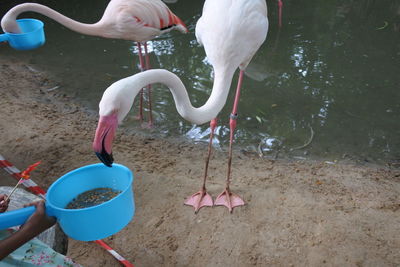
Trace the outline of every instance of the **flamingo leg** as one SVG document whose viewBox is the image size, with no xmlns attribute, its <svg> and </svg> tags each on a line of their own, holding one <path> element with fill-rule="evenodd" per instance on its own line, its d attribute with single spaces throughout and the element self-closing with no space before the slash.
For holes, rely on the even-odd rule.
<svg viewBox="0 0 400 267">
<path fill-rule="evenodd" d="M 213 206 L 213 201 L 211 196 L 207 193 L 206 188 L 206 181 L 207 179 L 209 162 L 211 154 L 212 148 L 212 143 L 216 126 L 217 126 L 217 120 L 216 118 L 210 121 L 210 128 L 211 130 L 209 143 L 208 148 L 208 152 L 207 157 L 205 163 L 205 169 L 202 187 L 201 187 L 200 191 L 199 191 L 188 198 L 184 203 L 186 205 L 193 206 L 196 214 L 200 208 L 204 206 Z"/>
<path fill-rule="evenodd" d="M 148 104 L 149 112 L 149 127 L 152 127 L 153 125 L 152 109 L 151 92 L 151 87 L 150 83 L 147 87 Z M 145 61 L 146 70 L 150 69 L 151 68 L 150 63 L 150 61 L 147 48 L 147 43 L 148 42 L 144 43 Z"/>
<path fill-rule="evenodd" d="M 143 121 L 143 89 L 141 89 L 139 95 L 139 112 L 138 119 L 141 121 Z M 139 57 L 140 69 L 142 71 L 144 71 L 145 67 L 145 65 L 142 53 L 141 43 L 139 42 L 137 42 L 138 52 Z"/>
<path fill-rule="evenodd" d="M 219 206 L 219 205 L 227 207 L 230 213 L 232 213 L 233 207 L 240 206 L 245 204 L 241 197 L 231 192 L 229 187 L 231 178 L 232 153 L 232 148 L 234 136 L 234 132 L 236 127 L 237 112 L 237 108 L 239 100 L 240 94 L 241 85 L 242 85 L 244 71 L 240 70 L 239 78 L 236 93 L 232 112 L 230 116 L 230 138 L 229 149 L 228 168 L 226 181 L 226 185 L 224 191 L 217 197 L 215 201 L 215 205 Z"/>
<path fill-rule="evenodd" d="M 282 27 L 282 8 L 283 4 L 282 0 L 278 0 L 278 22 L 279 28 Z"/>
</svg>

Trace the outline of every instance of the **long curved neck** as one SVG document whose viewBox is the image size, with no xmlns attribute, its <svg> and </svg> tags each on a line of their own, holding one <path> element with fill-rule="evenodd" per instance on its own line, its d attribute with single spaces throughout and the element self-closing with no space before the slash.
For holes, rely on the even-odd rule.
<svg viewBox="0 0 400 267">
<path fill-rule="evenodd" d="M 156 83 L 160 83 L 166 85 L 170 90 L 173 96 L 178 113 L 185 119 L 196 124 L 203 124 L 215 118 L 225 105 L 229 91 L 233 74 L 235 70 L 215 70 L 214 83 L 211 95 L 204 105 L 197 108 L 192 106 L 186 89 L 179 77 L 169 71 L 162 69 L 152 69 L 120 80 L 111 85 L 104 93 L 100 106 L 100 115 L 106 115 L 103 113 L 113 112 L 107 108 L 113 108 L 108 100 L 112 99 L 111 102 L 118 102 L 122 109 L 118 119 L 122 121 L 130 109 L 136 96 L 142 88 L 149 84 Z M 103 99 L 108 99 L 103 101 Z"/>
<path fill-rule="evenodd" d="M 75 21 L 65 16 L 54 10 L 42 5 L 33 3 L 24 3 L 16 6 L 9 10 L 4 16 L 1 21 L 1 26 L 5 32 L 14 33 L 22 33 L 16 21 L 17 18 L 21 13 L 30 11 L 39 13 L 52 19 L 58 22 L 68 28 L 72 30 L 83 34 L 90 35 L 99 35 L 99 27 L 100 27 L 98 23 L 92 24 L 86 24 Z"/>
</svg>

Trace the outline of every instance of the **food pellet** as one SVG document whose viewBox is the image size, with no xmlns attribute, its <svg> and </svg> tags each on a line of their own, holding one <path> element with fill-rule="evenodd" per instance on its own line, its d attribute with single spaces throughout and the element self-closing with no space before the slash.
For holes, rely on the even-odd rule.
<svg viewBox="0 0 400 267">
<path fill-rule="evenodd" d="M 84 192 L 80 194 L 71 201 L 66 207 L 66 209 L 78 209 L 90 207 L 98 205 L 112 199 L 113 198 L 122 192 L 120 190 L 116 190 L 109 188 L 94 188 L 96 189 L 89 190 Z"/>
</svg>

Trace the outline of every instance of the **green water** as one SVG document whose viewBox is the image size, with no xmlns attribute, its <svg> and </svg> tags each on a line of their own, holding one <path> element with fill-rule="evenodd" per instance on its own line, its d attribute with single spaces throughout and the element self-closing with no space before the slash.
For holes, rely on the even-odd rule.
<svg viewBox="0 0 400 267">
<path fill-rule="evenodd" d="M 267 39 L 248 67 L 241 96 L 236 141 L 237 146 L 249 151 L 261 148 L 266 156 L 281 156 L 332 159 L 353 159 L 382 163 L 400 161 L 400 2 L 363 0 L 301 1 L 284 0 L 283 17 L 283 27 L 279 29 L 277 23 L 277 1 L 268 1 L 270 26 Z M 102 93 L 112 82 L 135 73 L 139 71 L 136 47 L 131 41 L 111 40 L 77 34 L 38 14 L 27 13 L 20 17 L 34 17 L 44 21 L 47 41 L 44 47 L 30 52 L 19 52 L 4 46 L 0 47 L 0 54 L 9 53 L 52 72 L 60 77 L 60 90 L 75 95 L 77 100 L 96 110 Z M 185 1 L 181 0 L 168 6 L 188 25 L 190 33 L 183 35 L 176 31 L 157 38 L 149 43 L 152 68 L 165 68 L 179 75 L 188 90 L 193 105 L 200 106 L 207 100 L 212 84 L 212 69 L 205 59 L 204 49 L 197 44 L 194 33 L 195 24 L 200 16 L 204 1 L 195 0 Z M 137 111 L 137 104 L 130 117 L 126 119 L 122 127 L 133 127 L 139 131 L 165 136 L 182 136 L 196 142 L 207 142 L 209 135 L 208 125 L 196 126 L 185 121 L 177 114 L 171 94 L 165 87 L 157 85 L 153 87 L 153 103 L 156 126 L 153 130 L 142 129 L 132 117 Z M 103 0 L 39 1 L 76 20 L 88 23 L 96 22 L 101 16 L 108 2 Z M 235 76 L 227 104 L 220 114 L 216 140 L 216 145 L 225 148 L 229 139 L 228 115 L 231 111 L 237 75 Z M 22 1 L 7 1 L 10 7 Z"/>
</svg>

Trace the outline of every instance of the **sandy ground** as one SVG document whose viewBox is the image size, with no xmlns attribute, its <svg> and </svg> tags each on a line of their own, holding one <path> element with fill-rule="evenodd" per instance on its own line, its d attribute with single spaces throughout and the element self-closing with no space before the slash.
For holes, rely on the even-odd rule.
<svg viewBox="0 0 400 267">
<path fill-rule="evenodd" d="M 255 154 L 244 154 L 238 151 L 234 155 L 232 190 L 242 196 L 248 204 L 243 207 L 235 208 L 231 215 L 224 207 L 203 208 L 196 216 L 191 207 L 183 205 L 184 198 L 200 188 L 206 146 L 190 144 L 184 141 L 155 139 L 120 129 L 114 147 L 114 156 L 117 162 L 128 166 L 135 174 L 134 188 L 137 214 L 127 227 L 105 241 L 123 256 L 138 266 L 400 266 L 400 169 L 386 166 L 358 165 L 350 163 L 327 164 L 322 161 L 307 161 L 271 160 L 260 158 Z M 39 160 L 44 161 L 31 177 L 45 189 L 61 175 L 83 165 L 98 162 L 90 147 L 96 126 L 97 114 L 75 104 L 73 100 L 58 90 L 47 91 L 59 82 L 56 78 L 22 62 L 2 56 L 0 64 L 0 153 L 21 169 Z M 69 240 L 68 256 L 86 266 L 119 266 L 118 262 L 104 250 L 95 243 Z M 226 152 L 215 152 L 210 165 L 208 189 L 214 198 L 223 189 L 226 169 Z M 14 185 L 14 180 L 4 172 L 0 172 L 0 185 Z"/>
</svg>

